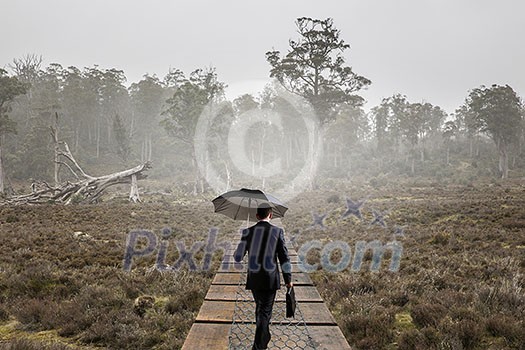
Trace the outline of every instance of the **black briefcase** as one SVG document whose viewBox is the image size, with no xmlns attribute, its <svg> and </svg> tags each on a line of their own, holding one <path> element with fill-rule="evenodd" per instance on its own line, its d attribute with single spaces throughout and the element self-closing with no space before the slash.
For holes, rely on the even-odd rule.
<svg viewBox="0 0 525 350">
<path fill-rule="evenodd" d="M 289 318 L 294 317 L 295 313 L 296 305 L 296 301 L 295 294 L 293 286 L 292 287 L 287 289 L 286 296 L 286 317 Z"/>
</svg>

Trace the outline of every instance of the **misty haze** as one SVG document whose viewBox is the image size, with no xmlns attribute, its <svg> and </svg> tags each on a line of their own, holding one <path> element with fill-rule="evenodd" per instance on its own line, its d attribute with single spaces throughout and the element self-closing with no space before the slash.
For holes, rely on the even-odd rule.
<svg viewBox="0 0 525 350">
<path fill-rule="evenodd" d="M 194 2 L 2 0 L 0 79 L 0 349 L 228 349 L 481 350 L 525 350 L 525 46 L 519 43 L 525 33 L 524 6 L 520 1 L 338 1 Z M 262 273 L 267 273 L 278 282 L 262 286 Z"/>
</svg>

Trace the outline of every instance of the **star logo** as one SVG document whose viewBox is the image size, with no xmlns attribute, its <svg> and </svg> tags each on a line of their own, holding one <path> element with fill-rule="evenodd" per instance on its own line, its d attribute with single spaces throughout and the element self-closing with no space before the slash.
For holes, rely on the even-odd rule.
<svg viewBox="0 0 525 350">
<path fill-rule="evenodd" d="M 362 217 L 360 209 L 362 207 L 366 200 L 358 201 L 355 202 L 348 198 L 347 197 L 346 202 L 347 209 L 344 214 L 343 212 L 342 218 L 349 217 L 347 216 L 353 215 L 357 217 L 358 219 L 362 220 Z"/>
<path fill-rule="evenodd" d="M 399 237 L 405 237 L 405 235 L 404 228 L 401 226 L 396 226 L 394 229 L 394 233 L 393 231 L 394 238 Z"/>
<path fill-rule="evenodd" d="M 312 212 L 313 222 L 311 226 L 312 228 L 318 226 L 322 229 L 325 229 L 324 220 L 326 218 L 327 214 L 320 215 L 314 212 Z"/>
<path fill-rule="evenodd" d="M 382 227 L 386 228 L 387 226 L 385 222 L 385 216 L 388 215 L 388 212 L 384 213 L 380 211 L 372 210 L 374 217 L 374 219 L 370 222 L 369 226 L 376 225 L 382 226 Z"/>
</svg>

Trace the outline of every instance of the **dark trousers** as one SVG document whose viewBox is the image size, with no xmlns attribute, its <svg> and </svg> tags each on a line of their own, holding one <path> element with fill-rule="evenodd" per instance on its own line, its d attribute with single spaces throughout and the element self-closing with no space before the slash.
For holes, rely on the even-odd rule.
<svg viewBox="0 0 525 350">
<path fill-rule="evenodd" d="M 254 343 L 252 350 L 256 350 L 266 349 L 271 338 L 269 327 L 270 319 L 271 319 L 273 306 L 276 294 L 276 290 L 251 290 L 256 304 L 256 309 L 255 313 L 256 317 L 256 327 Z"/>
</svg>

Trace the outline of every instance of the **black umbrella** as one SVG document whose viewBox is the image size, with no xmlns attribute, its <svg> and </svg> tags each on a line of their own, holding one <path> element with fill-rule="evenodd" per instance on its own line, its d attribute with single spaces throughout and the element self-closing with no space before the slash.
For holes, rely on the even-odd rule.
<svg viewBox="0 0 525 350">
<path fill-rule="evenodd" d="M 288 208 L 285 206 L 276 198 L 259 190 L 242 188 L 242 189 L 227 192 L 219 196 L 212 201 L 214 205 L 216 213 L 220 213 L 229 217 L 235 220 L 248 220 L 248 221 L 256 215 L 257 208 L 262 204 L 269 204 L 272 209 L 274 219 L 277 218 L 283 217 Z"/>
</svg>

